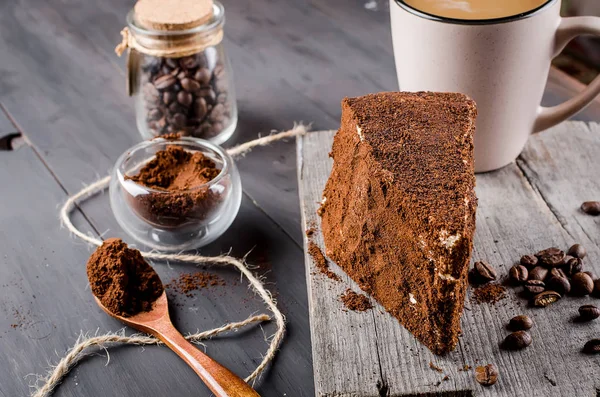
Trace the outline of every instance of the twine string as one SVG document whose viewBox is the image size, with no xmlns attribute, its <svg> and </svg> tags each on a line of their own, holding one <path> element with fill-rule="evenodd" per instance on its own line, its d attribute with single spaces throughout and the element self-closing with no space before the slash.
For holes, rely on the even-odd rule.
<svg viewBox="0 0 600 397">
<path fill-rule="evenodd" d="M 32 397 L 44 397 L 49 395 L 60 382 L 63 377 L 85 356 L 90 348 L 99 347 L 106 350 L 107 345 L 121 343 L 121 344 L 146 345 L 163 345 L 162 341 L 155 337 L 143 334 L 137 334 L 126 336 L 123 331 L 119 333 L 109 333 L 102 335 L 89 337 L 82 335 L 77 339 L 76 343 L 57 364 L 49 375 L 43 380 L 44 385 L 35 391 Z M 271 320 L 268 315 L 262 314 L 263 315 L 252 316 L 243 321 L 239 322 L 230 323 L 218 328 L 184 336 L 189 341 L 197 344 L 204 340 L 231 330 L 236 330 L 251 324 L 258 323 Z M 248 377 L 245 382 L 253 380 Z"/>
<path fill-rule="evenodd" d="M 261 362 L 245 380 L 246 382 L 255 381 L 273 359 L 283 339 L 285 331 L 285 317 L 278 308 L 273 296 L 245 264 L 243 259 L 239 259 L 228 255 L 223 255 L 214 257 L 189 254 L 167 254 L 156 252 L 140 252 L 145 258 L 163 261 L 171 260 L 199 265 L 204 264 L 212 264 L 235 267 L 246 277 L 256 294 L 260 296 L 272 313 L 277 329 L 271 339 L 269 347 Z M 44 397 L 48 396 L 91 347 L 117 343 L 144 345 L 155 344 L 161 344 L 155 337 L 139 334 L 128 336 L 121 334 L 110 333 L 105 335 L 90 337 L 80 337 L 75 344 L 59 362 L 45 377 L 39 379 L 43 384 L 33 392 L 32 397 Z M 70 215 L 80 202 L 106 189 L 110 181 L 110 175 L 91 184 L 67 199 L 59 213 L 62 224 L 74 235 L 84 241 L 97 246 L 103 244 L 102 240 L 91 236 L 81 231 L 72 223 Z M 290 130 L 262 137 L 227 150 L 230 155 L 234 157 L 245 154 L 255 147 L 268 145 L 273 142 L 306 134 L 308 128 L 300 123 Z M 215 329 L 186 336 L 188 340 L 195 342 L 255 323 L 271 320 L 268 315 L 263 314 L 250 317 L 244 321 L 230 323 Z"/>
<path fill-rule="evenodd" d="M 174 39 L 167 41 L 160 37 L 156 38 L 152 36 L 145 37 L 141 36 L 137 37 L 130 31 L 128 27 L 124 27 L 120 33 L 122 37 L 121 41 L 115 48 L 115 52 L 119 57 L 129 48 L 150 56 L 158 57 L 179 58 L 196 54 L 204 50 L 209 47 L 218 45 L 223 39 L 223 29 L 218 29 L 210 34 L 183 35 L 183 39 Z"/>
</svg>

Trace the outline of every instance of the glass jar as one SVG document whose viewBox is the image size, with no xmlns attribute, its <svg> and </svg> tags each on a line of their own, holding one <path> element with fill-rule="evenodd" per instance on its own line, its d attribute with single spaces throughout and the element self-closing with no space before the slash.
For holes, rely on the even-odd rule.
<svg viewBox="0 0 600 397">
<path fill-rule="evenodd" d="M 117 161 L 113 170 L 109 188 L 110 204 L 116 219 L 124 231 L 139 242 L 156 250 L 170 252 L 199 248 L 213 241 L 226 231 L 235 218 L 241 205 L 242 191 L 240 176 L 233 160 L 222 148 L 207 141 L 189 137 L 174 139 L 167 139 L 159 137 L 136 145 L 124 153 Z M 166 150 L 170 146 L 178 146 L 191 153 L 200 152 L 214 163 L 219 172 L 217 176 L 208 182 L 188 189 L 175 191 L 148 187 L 133 180 L 143 167 L 156 157 L 156 153 Z"/>
<path fill-rule="evenodd" d="M 190 136 L 209 140 L 217 144 L 221 144 L 231 137 L 237 125 L 237 109 L 231 67 L 222 44 L 222 31 L 225 20 L 224 8 L 221 3 L 214 1 L 212 17 L 206 22 L 198 26 L 182 30 L 157 30 L 144 27 L 137 21 L 134 8 L 127 14 L 128 34 L 130 38 L 128 59 L 129 79 L 129 89 L 135 100 L 136 120 L 138 129 L 144 139 L 166 134 L 178 133 L 182 136 Z"/>
</svg>

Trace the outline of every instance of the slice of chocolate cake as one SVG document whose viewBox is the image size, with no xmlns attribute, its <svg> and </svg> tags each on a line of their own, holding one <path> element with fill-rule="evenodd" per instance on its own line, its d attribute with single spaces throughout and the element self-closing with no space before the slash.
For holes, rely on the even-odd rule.
<svg viewBox="0 0 600 397">
<path fill-rule="evenodd" d="M 327 255 L 435 354 L 442 354 L 453 350 L 457 344 L 467 284 L 467 276 L 474 232 L 476 206 L 473 146 L 476 112 L 476 104 L 465 95 L 450 93 L 394 93 L 390 92 L 343 99 L 341 126 L 335 137 L 331 154 L 335 162 L 324 192 L 320 211 Z"/>
</svg>

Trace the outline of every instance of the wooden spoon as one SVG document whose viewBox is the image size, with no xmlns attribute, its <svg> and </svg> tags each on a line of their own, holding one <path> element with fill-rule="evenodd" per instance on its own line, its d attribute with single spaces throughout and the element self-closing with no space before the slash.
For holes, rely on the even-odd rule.
<svg viewBox="0 0 600 397">
<path fill-rule="evenodd" d="M 96 296 L 95 299 L 98 304 L 106 313 L 133 328 L 157 337 L 176 353 L 194 370 L 213 393 L 218 397 L 235 397 L 260 396 L 250 385 L 226 368 L 200 351 L 180 334 L 170 320 L 166 293 L 164 291 L 154 303 L 151 311 L 142 313 L 129 317 L 120 316 L 108 310 Z"/>
</svg>

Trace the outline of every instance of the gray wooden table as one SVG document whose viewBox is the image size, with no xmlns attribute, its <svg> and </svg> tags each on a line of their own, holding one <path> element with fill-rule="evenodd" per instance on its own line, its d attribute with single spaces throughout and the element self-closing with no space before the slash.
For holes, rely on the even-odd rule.
<svg viewBox="0 0 600 397">
<path fill-rule="evenodd" d="M 0 152 L 0 351 L 3 362 L 0 378 L 0 397 L 26 396 L 34 379 L 25 375 L 45 372 L 74 342 L 80 332 L 116 331 L 122 327 L 97 309 L 88 290 L 84 266 L 92 248 L 72 238 L 60 224 L 56 211 L 69 195 L 108 173 L 117 157 L 140 139 L 134 124 L 133 102 L 125 94 L 124 60 L 116 57 L 113 51 L 132 1 L 22 0 L 0 2 L 0 148 L 6 147 L 16 133 L 24 138 L 12 140 L 17 150 Z M 340 98 L 396 88 L 386 1 L 377 1 L 377 11 L 365 9 L 365 1 L 225 0 L 227 18 L 225 45 L 233 64 L 240 111 L 239 129 L 228 145 L 246 141 L 262 133 L 290 128 L 294 121 L 313 122 L 313 129 L 337 129 Z M 201 252 L 215 255 L 232 249 L 235 256 L 253 250 L 249 258 L 266 278 L 288 320 L 288 334 L 272 368 L 263 377 L 257 389 L 264 396 L 314 396 L 313 375 L 294 142 L 287 142 L 256 150 L 239 161 L 244 187 L 242 210 L 229 232 Z M 56 396 L 208 396 L 208 392 L 192 371 L 168 350 L 161 347 L 123 347 L 110 350 L 110 365 L 102 351 L 82 362 L 57 390 Z M 185 332 L 211 328 L 265 309 L 234 271 L 213 270 L 227 280 L 229 286 L 203 292 L 173 309 L 177 326 Z M 268 347 L 263 335 L 273 332 L 273 324 L 232 335 L 206 342 L 208 353 L 240 375 L 249 374 Z M 87 201 L 74 216 L 77 225 L 95 235 L 124 237 L 113 219 L 106 194 Z M 579 89 L 576 83 L 553 73 L 545 101 L 554 104 Z M 156 266 L 164 281 L 191 268 L 175 263 Z M 600 120 L 600 104 L 595 104 L 578 117 L 585 120 Z"/>
</svg>

